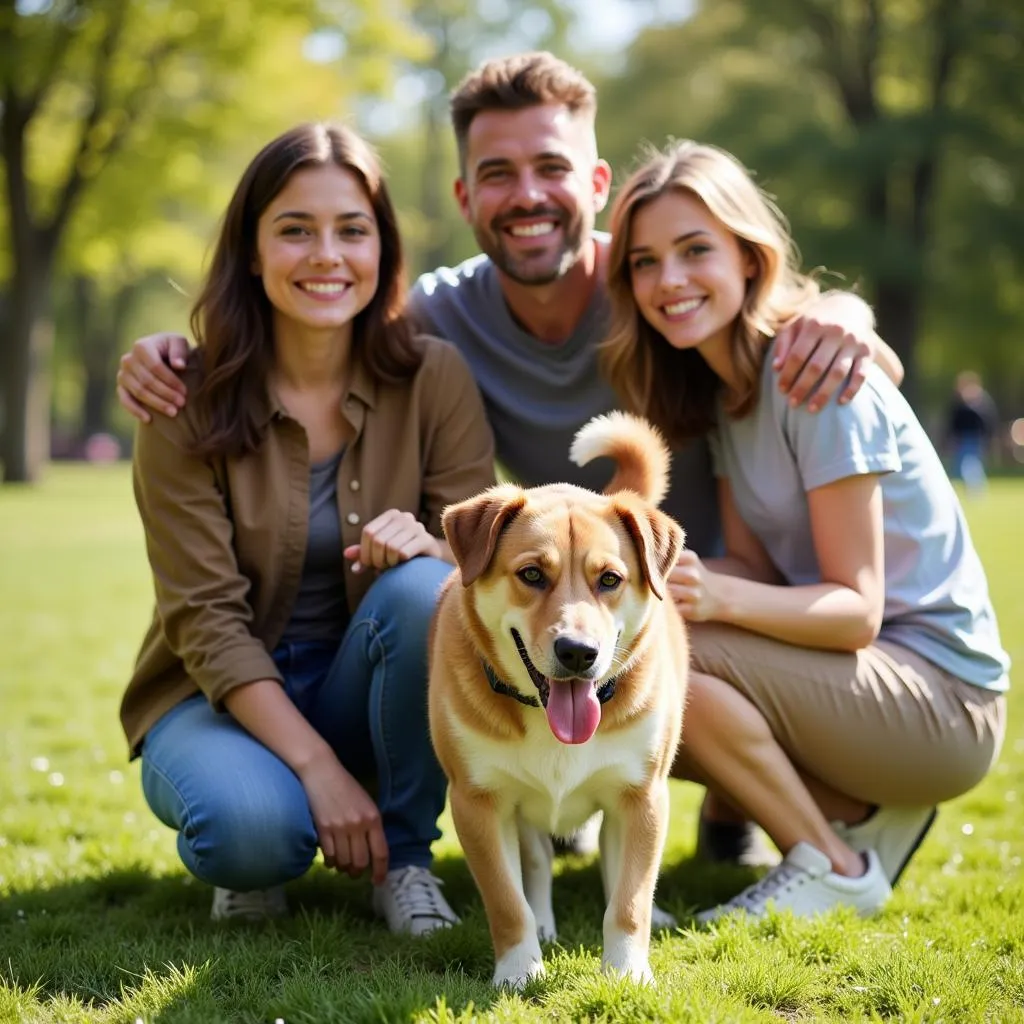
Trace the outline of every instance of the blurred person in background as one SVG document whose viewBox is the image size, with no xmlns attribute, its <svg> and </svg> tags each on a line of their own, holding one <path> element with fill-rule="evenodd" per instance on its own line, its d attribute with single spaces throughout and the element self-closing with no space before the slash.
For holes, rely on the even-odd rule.
<svg viewBox="0 0 1024 1024">
<path fill-rule="evenodd" d="M 984 491 L 987 483 L 986 465 L 990 449 L 998 430 L 998 415 L 994 401 L 984 388 L 979 374 L 972 371 L 963 371 L 957 375 L 954 391 L 947 414 L 945 436 L 951 460 L 951 477 L 963 483 L 969 492 L 978 493 Z"/>
<path fill-rule="evenodd" d="M 438 588 L 453 568 L 440 528 L 441 510 L 493 483 L 493 441 L 473 378 L 454 346 L 416 332 L 404 315 L 403 261 L 395 214 L 373 149 L 348 128 L 307 123 L 268 143 L 247 167 L 228 206 L 192 322 L 198 346 L 186 355 L 182 375 L 189 394 L 176 417 L 158 417 L 136 435 L 133 482 L 154 580 L 156 609 L 120 710 L 132 757 L 141 757 L 144 796 L 159 819 L 178 832 L 178 853 L 191 874 L 215 887 L 212 917 L 260 919 L 287 912 L 282 884 L 305 873 L 319 849 L 328 868 L 373 878 L 373 907 L 393 931 L 421 934 L 457 921 L 429 867 L 447 786 L 428 739 L 426 638 Z"/>
</svg>

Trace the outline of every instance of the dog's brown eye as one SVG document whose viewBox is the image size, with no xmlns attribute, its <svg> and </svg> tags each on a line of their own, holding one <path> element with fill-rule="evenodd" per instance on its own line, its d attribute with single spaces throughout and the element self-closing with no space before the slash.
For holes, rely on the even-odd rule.
<svg viewBox="0 0 1024 1024">
<path fill-rule="evenodd" d="M 527 566 L 517 573 L 518 577 L 526 584 L 533 587 L 539 587 L 544 585 L 545 581 L 543 574 L 536 566 Z"/>
<path fill-rule="evenodd" d="M 599 580 L 600 589 L 607 591 L 616 589 L 622 581 L 621 577 L 615 573 L 610 571 L 602 574 Z"/>
</svg>

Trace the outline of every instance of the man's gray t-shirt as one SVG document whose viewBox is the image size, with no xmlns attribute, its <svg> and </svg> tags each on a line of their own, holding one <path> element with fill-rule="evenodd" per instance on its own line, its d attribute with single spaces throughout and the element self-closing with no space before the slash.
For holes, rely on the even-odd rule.
<svg viewBox="0 0 1024 1024">
<path fill-rule="evenodd" d="M 1009 660 L 1002 647 L 985 577 L 958 500 L 936 452 L 904 396 L 877 366 L 869 367 L 865 385 L 847 405 L 830 402 L 818 414 L 810 414 L 805 407 L 792 408 L 776 386 L 768 356 L 763 370 L 756 410 L 740 420 L 731 419 L 720 409 L 711 444 L 716 473 L 729 479 L 738 514 L 754 532 L 787 582 L 795 586 L 820 583 L 821 575 L 814 548 L 806 492 L 852 475 L 879 474 L 883 505 L 885 604 L 881 637 L 908 648 L 969 683 L 997 691 L 1007 689 Z"/>
<path fill-rule="evenodd" d="M 481 391 L 501 464 L 520 482 L 528 486 L 564 481 L 600 491 L 612 476 L 611 460 L 602 459 L 581 468 L 570 462 L 568 454 L 574 434 L 588 420 L 618 407 L 615 394 L 599 372 L 597 347 L 609 329 L 610 304 L 606 288 L 597 287 L 584 314 L 571 336 L 559 344 L 544 343 L 522 329 L 512 316 L 502 293 L 497 270 L 489 258 L 481 254 L 453 268 L 440 268 L 419 278 L 411 294 L 409 312 L 423 330 L 452 342 L 466 359 Z M 703 556 L 716 553 L 720 531 L 715 487 L 706 441 L 700 440 L 673 451 L 670 490 L 661 506 L 686 529 L 688 546 Z"/>
</svg>

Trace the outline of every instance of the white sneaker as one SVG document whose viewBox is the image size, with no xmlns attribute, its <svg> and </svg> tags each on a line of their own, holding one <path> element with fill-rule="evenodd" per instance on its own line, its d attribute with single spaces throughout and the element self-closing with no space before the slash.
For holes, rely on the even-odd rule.
<svg viewBox="0 0 1024 1024">
<path fill-rule="evenodd" d="M 853 825 L 848 825 L 838 822 L 831 823 L 838 837 L 857 852 L 876 851 L 885 873 L 891 885 L 895 885 L 907 864 L 922 842 L 937 816 L 937 808 L 933 806 L 923 807 L 877 807 L 866 820 Z"/>
<path fill-rule="evenodd" d="M 255 922 L 287 916 L 288 908 L 283 887 L 276 887 L 263 890 L 254 890 L 242 892 L 216 887 L 210 916 L 213 921 L 237 919 Z"/>
<path fill-rule="evenodd" d="M 697 921 L 710 922 L 737 910 L 758 917 L 765 915 L 770 904 L 778 910 L 790 910 L 797 916 L 811 917 L 841 905 L 851 905 L 863 917 L 881 908 L 891 895 L 891 888 L 877 854 L 872 850 L 866 851 L 867 869 L 864 875 L 854 878 L 833 873 L 829 857 L 806 842 L 800 842 L 793 847 L 780 864 L 759 881 L 725 903 L 698 914 Z"/>
<path fill-rule="evenodd" d="M 375 913 L 384 919 L 392 932 L 410 934 L 416 936 L 459 923 L 459 919 L 443 896 L 440 890 L 442 883 L 428 869 L 416 866 L 409 866 L 389 871 L 384 883 L 374 887 L 373 904 Z"/>
<path fill-rule="evenodd" d="M 678 928 L 678 922 L 674 915 L 660 907 L 656 902 L 652 906 L 651 929 L 652 933 L 657 933 L 667 931 L 673 931 Z"/>
</svg>

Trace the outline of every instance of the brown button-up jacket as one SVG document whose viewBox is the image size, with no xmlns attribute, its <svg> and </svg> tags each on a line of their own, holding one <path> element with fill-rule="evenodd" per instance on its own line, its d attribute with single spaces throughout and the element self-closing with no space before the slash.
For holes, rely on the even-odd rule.
<svg viewBox="0 0 1024 1024">
<path fill-rule="evenodd" d="M 168 710 L 199 690 L 217 707 L 231 688 L 264 679 L 282 680 L 271 655 L 290 618 L 299 587 L 307 542 L 310 463 L 305 430 L 267 393 L 265 437 L 257 451 L 238 458 L 200 458 L 189 451 L 202 428 L 189 404 L 173 418 L 159 416 L 137 432 L 134 455 L 134 487 L 154 579 L 156 610 L 121 705 L 121 721 L 134 757 L 147 731 Z M 435 338 L 423 337 L 424 359 L 414 376 L 400 385 L 379 384 L 363 368 L 355 369 L 341 408 L 355 433 L 338 468 L 338 497 L 343 545 L 358 544 L 364 524 L 393 507 L 418 515 L 432 534 L 441 537 L 440 516 L 444 507 L 488 487 L 494 480 L 493 441 L 476 384 L 456 348 Z M 354 611 L 374 579 L 372 573 L 354 574 L 347 565 L 338 567 L 344 574 L 348 606 Z M 189 389 L 198 388 L 199 376 L 190 376 Z"/>
</svg>

